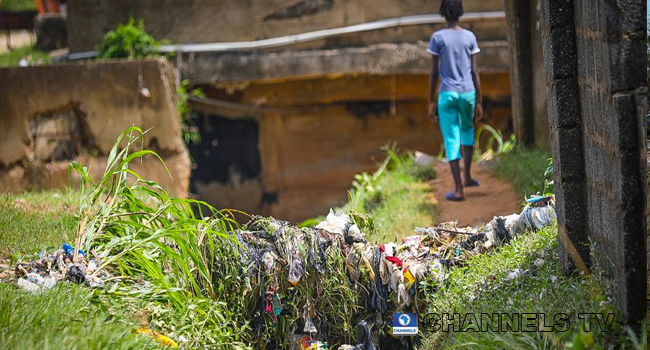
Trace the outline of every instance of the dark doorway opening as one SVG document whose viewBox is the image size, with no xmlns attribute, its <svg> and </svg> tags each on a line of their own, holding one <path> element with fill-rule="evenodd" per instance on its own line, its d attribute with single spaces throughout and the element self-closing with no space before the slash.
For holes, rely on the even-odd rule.
<svg viewBox="0 0 650 350">
<path fill-rule="evenodd" d="M 248 180 L 259 180 L 261 171 L 260 153 L 258 148 L 259 136 L 259 123 L 252 119 L 234 119 L 226 118 L 216 115 L 205 115 L 200 116 L 199 127 L 200 141 L 189 145 L 190 152 L 194 163 L 191 178 L 191 191 L 196 194 L 196 182 L 206 183 L 217 182 L 237 188 Z"/>
</svg>

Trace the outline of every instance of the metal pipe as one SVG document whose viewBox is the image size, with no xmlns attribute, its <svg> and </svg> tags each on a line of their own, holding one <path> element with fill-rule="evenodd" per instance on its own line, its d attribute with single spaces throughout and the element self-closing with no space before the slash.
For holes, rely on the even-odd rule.
<svg viewBox="0 0 650 350">
<path fill-rule="evenodd" d="M 298 34 L 260 40 L 236 42 L 205 43 L 195 44 L 182 44 L 160 45 L 159 51 L 165 53 L 204 52 L 223 52 L 244 51 L 287 46 L 348 34 L 404 26 L 445 23 L 444 17 L 436 14 L 429 14 L 427 15 L 417 15 L 392 18 L 343 27 L 327 29 Z M 488 19 L 506 19 L 505 11 L 495 11 L 493 12 L 476 12 L 466 13 L 462 18 L 463 21 L 476 21 Z M 97 51 L 88 51 L 68 55 L 68 59 L 72 60 L 92 58 L 97 55 Z"/>
</svg>

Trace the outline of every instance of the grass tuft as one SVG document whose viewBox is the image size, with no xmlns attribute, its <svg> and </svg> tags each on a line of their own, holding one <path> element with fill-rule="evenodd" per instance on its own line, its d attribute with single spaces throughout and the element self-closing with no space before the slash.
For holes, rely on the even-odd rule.
<svg viewBox="0 0 650 350">
<path fill-rule="evenodd" d="M 452 270 L 442 281 L 430 281 L 423 287 L 438 290 L 428 295 L 429 312 L 438 313 L 482 314 L 505 313 L 542 313 L 551 317 L 564 312 L 570 316 L 570 328 L 564 332 L 473 332 L 437 332 L 424 337 L 424 348 L 501 349 L 549 349 L 562 348 L 579 349 L 591 342 L 594 346 L 582 348 L 598 349 L 625 344 L 630 348 L 634 348 L 632 339 L 624 328 L 612 298 L 613 282 L 604 277 L 599 266 L 594 267 L 590 277 L 578 276 L 566 278 L 559 263 L 558 249 L 557 226 L 550 226 L 538 232 L 522 235 L 493 253 L 475 256 L 469 259 L 465 267 Z M 604 333 L 595 325 L 589 333 L 584 333 L 577 313 L 613 313 L 618 315 L 611 330 Z M 523 275 L 514 278 L 508 275 L 515 269 L 522 269 Z"/>
<path fill-rule="evenodd" d="M 25 46 L 27 47 L 16 48 L 4 53 L 0 54 L 0 67 L 11 66 L 17 66 L 22 58 L 26 56 L 31 56 L 33 64 L 47 64 L 52 62 L 52 58 L 50 57 L 48 53 L 36 49 L 32 46 Z"/>
<path fill-rule="evenodd" d="M 525 149 L 520 147 L 516 147 L 508 152 L 499 154 L 492 169 L 493 174 L 499 179 L 510 182 L 517 193 L 525 197 L 533 195 L 539 192 L 543 194 L 545 187 L 545 172 L 549 165 L 550 153 L 536 149 Z"/>
<path fill-rule="evenodd" d="M 40 293 L 27 293 L 8 284 L 0 283 L 0 344 L 0 348 L 5 349 L 120 349 L 160 349 L 161 347 L 150 339 L 134 333 L 138 321 L 132 316 L 115 317 L 97 308 L 92 302 L 92 290 L 69 283 L 62 283 L 50 290 Z"/>
<path fill-rule="evenodd" d="M 343 207 L 346 212 L 365 214 L 372 222 L 373 229 L 367 231 L 369 241 L 382 243 L 399 239 L 410 234 L 415 227 L 431 226 L 435 221 L 438 211 L 433 188 L 427 181 L 436 177 L 436 173 L 432 166 L 428 167 L 418 166 L 412 153 L 406 153 L 398 155 L 396 149 L 387 149 L 388 156 L 377 172 L 371 175 L 366 173 L 357 176 L 349 195 L 349 202 Z"/>
<path fill-rule="evenodd" d="M 68 191 L 40 192 L 30 192 L 18 195 L 0 195 L 0 259 L 6 259 L 14 256 L 19 257 L 25 254 L 29 254 L 45 250 L 50 251 L 55 248 L 59 248 L 62 243 L 69 242 L 74 236 L 74 231 L 77 221 L 74 213 L 76 209 L 79 193 L 69 190 Z"/>
</svg>

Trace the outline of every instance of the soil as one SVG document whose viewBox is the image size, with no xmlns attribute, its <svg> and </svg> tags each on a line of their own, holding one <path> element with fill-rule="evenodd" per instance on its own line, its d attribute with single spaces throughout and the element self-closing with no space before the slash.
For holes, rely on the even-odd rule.
<svg viewBox="0 0 650 350">
<path fill-rule="evenodd" d="M 511 185 L 495 178 L 483 164 L 474 164 L 472 168 L 472 177 L 481 182 L 481 186 L 465 189 L 465 201 L 459 202 L 453 202 L 445 199 L 446 193 L 454 189 L 454 183 L 449 166 L 446 162 L 438 162 L 434 167 L 438 175 L 432 182 L 440 210 L 438 217 L 438 222 L 459 221 L 459 226 L 480 226 L 486 224 L 495 216 L 502 216 L 520 212 L 523 198 L 514 191 Z"/>
</svg>

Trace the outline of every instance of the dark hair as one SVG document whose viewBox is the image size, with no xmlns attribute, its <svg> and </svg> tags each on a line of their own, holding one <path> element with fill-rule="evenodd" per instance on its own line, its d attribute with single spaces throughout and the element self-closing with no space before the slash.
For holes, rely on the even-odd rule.
<svg viewBox="0 0 650 350">
<path fill-rule="evenodd" d="M 464 13 L 463 5 L 462 0 L 442 0 L 439 13 L 448 21 L 457 21 Z"/>
</svg>

